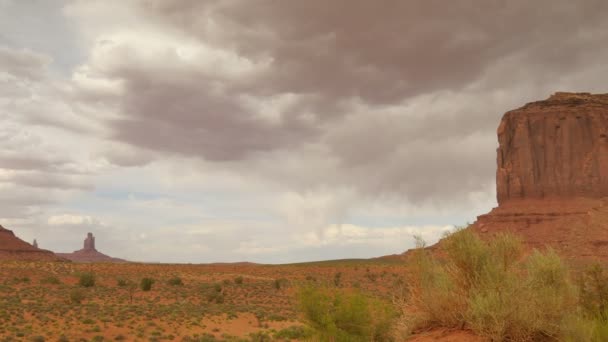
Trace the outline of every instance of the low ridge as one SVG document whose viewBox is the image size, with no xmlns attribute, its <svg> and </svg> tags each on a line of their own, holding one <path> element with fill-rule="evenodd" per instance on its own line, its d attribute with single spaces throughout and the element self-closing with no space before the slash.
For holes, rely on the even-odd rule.
<svg viewBox="0 0 608 342">
<path fill-rule="evenodd" d="M 15 260 L 38 261 L 59 261 L 63 260 L 52 252 L 47 250 L 41 249 L 36 246 L 30 244 L 18 238 L 12 231 L 7 229 L 0 225 L 0 260 Z"/>
</svg>

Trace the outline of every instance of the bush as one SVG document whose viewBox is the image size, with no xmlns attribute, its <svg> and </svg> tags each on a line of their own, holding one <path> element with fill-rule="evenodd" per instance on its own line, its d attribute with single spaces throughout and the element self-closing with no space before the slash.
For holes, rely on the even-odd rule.
<svg viewBox="0 0 608 342">
<path fill-rule="evenodd" d="M 525 260 L 522 244 L 518 238 L 509 234 L 501 234 L 486 243 L 469 230 L 458 230 L 442 241 L 447 255 L 442 259 L 438 259 L 422 248 L 415 251 L 411 284 L 408 297 L 402 308 L 405 314 L 401 323 L 409 329 L 438 326 L 445 327 L 468 327 L 480 335 L 497 341 L 510 340 L 518 341 L 553 338 L 564 334 L 563 326 L 576 313 L 577 299 L 575 287 L 571 284 L 568 269 L 554 251 L 550 249 L 544 252 L 535 251 Z"/>
<path fill-rule="evenodd" d="M 234 283 L 238 285 L 239 285 L 243 284 L 244 278 L 241 276 L 237 276 L 239 277 L 234 278 Z"/>
<path fill-rule="evenodd" d="M 587 268 L 580 277 L 579 284 L 581 299 L 581 304 L 587 315 L 594 317 L 598 317 L 604 320 L 608 320 L 608 276 L 600 265 L 596 263 Z"/>
<path fill-rule="evenodd" d="M 54 276 L 49 276 L 40 280 L 40 283 L 43 284 L 57 285 L 61 284 L 60 280 L 56 277 Z"/>
<path fill-rule="evenodd" d="M 303 326 L 291 326 L 280 330 L 273 335 L 274 339 L 279 340 L 306 340 L 311 338 L 314 332 L 308 328 Z"/>
<path fill-rule="evenodd" d="M 334 284 L 336 287 L 340 287 L 341 285 L 342 272 L 338 272 L 334 274 L 334 278 L 333 280 Z"/>
<path fill-rule="evenodd" d="M 279 278 L 281 279 L 275 279 L 273 282 L 273 286 L 276 290 L 280 290 L 281 288 L 285 288 L 289 284 L 288 280 L 284 278 Z"/>
<path fill-rule="evenodd" d="M 126 279 L 120 278 L 121 279 L 117 279 L 117 286 L 120 287 L 126 287 L 128 285 L 128 281 Z"/>
<path fill-rule="evenodd" d="M 71 303 L 75 304 L 79 304 L 84 300 L 85 296 L 84 292 L 80 289 L 76 288 L 70 291 L 69 296 Z"/>
<path fill-rule="evenodd" d="M 82 273 L 79 278 L 79 285 L 83 287 L 91 287 L 95 286 L 95 276 L 93 273 L 89 272 L 85 273 Z"/>
<path fill-rule="evenodd" d="M 202 294 L 206 301 L 210 303 L 214 303 L 219 304 L 223 303 L 225 299 L 222 286 L 218 283 L 212 285 L 208 284 L 201 285 Z"/>
<path fill-rule="evenodd" d="M 142 291 L 149 291 L 151 290 L 154 283 L 154 279 L 150 278 L 145 277 L 147 278 L 142 278 L 140 283 L 140 287 Z"/>
<path fill-rule="evenodd" d="M 391 328 L 395 315 L 393 307 L 379 300 L 366 296 L 359 292 L 342 292 L 335 289 L 321 289 L 309 287 L 299 290 L 299 304 L 305 319 L 320 340 L 343 341 L 392 341 Z"/>
<path fill-rule="evenodd" d="M 183 282 L 181 278 L 177 277 L 174 277 L 168 280 L 168 284 L 172 286 L 182 286 L 183 284 Z"/>
</svg>

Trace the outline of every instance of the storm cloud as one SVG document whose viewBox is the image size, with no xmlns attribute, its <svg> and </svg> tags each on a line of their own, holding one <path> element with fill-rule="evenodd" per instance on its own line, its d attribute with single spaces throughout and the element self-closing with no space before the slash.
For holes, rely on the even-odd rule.
<svg viewBox="0 0 608 342">
<path fill-rule="evenodd" d="M 207 235 L 207 239 L 220 239 L 228 250 L 282 256 L 278 240 L 255 240 L 255 234 L 271 231 L 287 240 L 307 236 L 323 245 L 322 238 L 341 224 L 351 224 L 349 232 L 385 227 L 386 232 L 411 232 L 410 225 L 444 227 L 448 220 L 467 220 L 495 205 L 494 187 L 496 130 L 502 113 L 557 91 L 606 92 L 608 45 L 608 4 L 604 1 L 465 1 L 263 0 L 199 1 L 139 0 L 135 1 L 66 1 L 52 11 L 47 40 L 67 48 L 59 50 L 32 38 L 42 33 L 11 20 L 0 39 L 0 119 L 1 164 L 0 183 L 35 190 L 69 191 L 110 206 L 104 196 L 115 198 L 141 193 L 151 197 L 167 196 L 187 207 L 215 208 L 215 212 L 187 224 L 168 222 L 154 230 L 161 236 L 177 226 L 214 232 L 209 216 L 234 229 Z M 62 209 L 63 194 L 46 206 L 54 216 L 77 215 L 69 205 Z M 239 213 L 250 211 L 249 206 L 265 219 L 255 218 L 250 235 Z M 3 6 L 17 15 L 39 7 L 8 1 Z M 221 202 L 238 202 L 237 208 L 213 207 L 206 196 L 210 192 Z M 122 225 L 134 224 L 135 214 L 126 213 Z M 16 144 L 12 132 L 21 132 L 26 142 Z M 95 215 L 78 208 L 78 216 Z M 162 209 L 177 216 L 175 207 Z M 379 236 L 371 231 L 361 236 Z"/>
</svg>

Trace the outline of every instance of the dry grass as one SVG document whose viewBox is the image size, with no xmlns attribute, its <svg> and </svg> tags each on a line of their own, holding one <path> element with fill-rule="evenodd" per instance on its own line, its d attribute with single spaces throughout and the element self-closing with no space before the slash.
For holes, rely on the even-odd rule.
<svg viewBox="0 0 608 342">
<path fill-rule="evenodd" d="M 608 327 L 604 316 L 600 315 L 603 300 L 608 301 L 602 279 L 598 280 L 598 271 L 584 279 L 590 309 L 586 309 L 578 287 L 574 284 L 569 269 L 553 250 L 535 251 L 526 257 L 521 242 L 513 235 L 503 234 L 488 242 L 483 241 L 468 229 L 456 231 L 444 240 L 445 257 L 438 258 L 422 247 L 417 250 L 414 259 L 407 296 L 400 304 L 403 315 L 398 325 L 406 332 L 442 327 L 474 330 L 476 334 L 497 341 L 565 340 L 600 341 L 605 336 L 602 331 Z"/>
</svg>

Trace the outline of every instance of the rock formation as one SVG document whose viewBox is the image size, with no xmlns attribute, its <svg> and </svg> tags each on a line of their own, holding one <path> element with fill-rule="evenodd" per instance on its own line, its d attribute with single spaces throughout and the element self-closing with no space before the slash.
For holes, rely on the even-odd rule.
<svg viewBox="0 0 608 342">
<path fill-rule="evenodd" d="M 472 228 L 487 237 L 501 231 L 513 231 L 523 236 L 525 242 L 533 247 L 552 246 L 566 257 L 608 260 L 608 94 L 594 95 L 587 93 L 557 93 L 543 101 L 533 102 L 505 114 L 498 128 L 497 171 L 497 198 L 499 206 L 486 215 L 479 216 Z"/>
<path fill-rule="evenodd" d="M 95 246 L 95 239 L 92 233 L 88 232 L 87 237 L 84 241 L 84 247 L 83 249 L 87 251 L 96 251 Z"/>
<path fill-rule="evenodd" d="M 0 260 L 16 260 L 39 261 L 58 261 L 63 260 L 52 252 L 47 250 L 40 249 L 35 245 L 31 245 L 15 236 L 15 234 L 10 230 L 6 229 L 0 225 Z"/>
<path fill-rule="evenodd" d="M 100 252 L 96 250 L 95 245 L 95 238 L 92 233 L 89 232 L 84 240 L 84 244 L 83 248 L 72 253 L 56 253 L 60 256 L 72 261 L 77 262 L 110 262 L 117 263 L 126 262 L 125 260 L 111 257 Z"/>
<path fill-rule="evenodd" d="M 38 248 L 38 244 L 36 239 L 34 239 L 32 245 L 33 247 Z"/>
<path fill-rule="evenodd" d="M 497 195 L 499 204 L 514 199 L 559 197 L 563 198 L 582 197 L 598 198 L 608 196 L 608 95 L 592 95 L 588 93 L 557 93 L 546 100 L 531 103 L 505 114 L 498 129 L 499 147 L 497 153 L 498 164 L 497 173 Z"/>
</svg>

